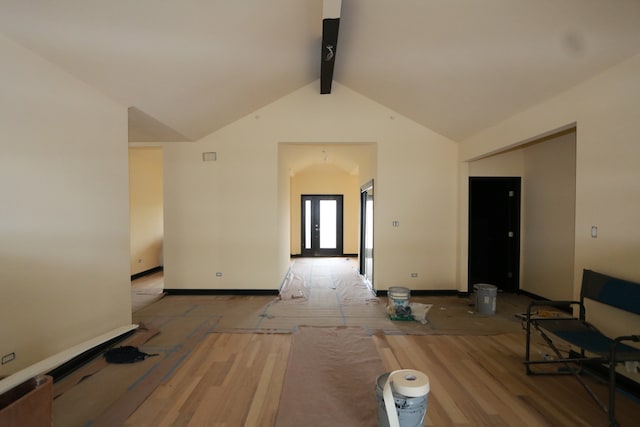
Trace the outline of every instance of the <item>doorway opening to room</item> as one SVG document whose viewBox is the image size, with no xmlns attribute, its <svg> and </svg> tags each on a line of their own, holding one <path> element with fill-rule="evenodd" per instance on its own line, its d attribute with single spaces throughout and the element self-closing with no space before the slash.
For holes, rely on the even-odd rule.
<svg viewBox="0 0 640 427">
<path fill-rule="evenodd" d="M 163 147 L 146 147 L 129 147 L 130 241 L 130 263 L 132 312 L 134 312 L 152 303 L 162 297 L 164 289 L 163 256 L 164 228 L 163 161 Z"/>
<path fill-rule="evenodd" d="M 343 195 L 301 195 L 301 211 L 302 215 L 301 220 L 302 227 L 301 232 L 301 254 L 306 257 L 331 256 L 343 256 Z"/>
<path fill-rule="evenodd" d="M 483 283 L 496 286 L 499 290 L 507 292 L 517 292 L 519 288 L 520 250 L 520 209 L 521 177 L 469 177 L 469 236 L 468 291 L 473 293 L 473 285 Z"/>
<path fill-rule="evenodd" d="M 352 264 L 354 269 L 358 270 L 360 258 L 360 222 L 361 212 L 360 201 L 362 184 L 373 179 L 376 172 L 376 157 L 377 147 L 375 143 L 348 144 L 337 143 L 327 144 L 315 144 L 279 143 L 279 167 L 282 201 L 281 207 L 287 208 L 288 218 L 290 258 L 293 263 L 296 258 L 315 257 L 344 257 L 346 262 Z M 335 231 L 331 240 L 335 240 L 335 248 L 332 243 L 328 249 L 320 239 L 320 235 L 316 233 L 316 223 L 319 229 L 326 232 L 328 227 L 314 220 L 311 216 L 320 214 L 312 207 L 316 202 L 310 199 L 303 201 L 304 196 L 337 196 L 342 196 L 333 202 L 342 206 L 336 216 L 338 220 Z M 302 212 L 306 202 L 307 210 Z M 338 233 L 338 227 L 342 227 L 342 231 Z"/>
<path fill-rule="evenodd" d="M 521 183 L 520 200 L 517 206 L 520 210 L 520 227 L 515 227 L 514 242 L 519 236 L 520 244 L 520 257 L 515 257 L 517 248 L 513 248 L 514 259 L 519 261 L 519 272 L 515 263 L 513 272 L 519 275 L 516 287 L 515 276 L 511 279 L 511 287 L 536 297 L 555 300 L 564 300 L 573 298 L 575 245 L 576 239 L 576 171 L 577 129 L 574 122 L 528 139 L 519 145 L 469 162 L 469 177 L 483 177 L 495 181 L 497 177 L 522 177 Z M 469 291 L 474 284 L 486 280 L 472 275 L 475 266 L 477 272 L 482 254 L 476 256 L 469 253 Z M 474 192 L 472 180 L 481 178 L 470 178 L 469 183 L 469 214 L 469 226 L 473 228 L 471 209 L 477 208 L 478 194 Z M 470 251 L 474 250 L 474 244 L 470 241 L 478 236 L 469 227 Z M 517 179 L 514 184 L 517 192 Z"/>
</svg>

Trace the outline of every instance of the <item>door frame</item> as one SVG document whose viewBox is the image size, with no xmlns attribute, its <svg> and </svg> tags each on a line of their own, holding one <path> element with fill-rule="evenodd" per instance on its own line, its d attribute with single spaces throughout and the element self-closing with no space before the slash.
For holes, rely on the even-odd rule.
<svg viewBox="0 0 640 427">
<path fill-rule="evenodd" d="M 373 216 L 374 212 L 370 212 L 372 220 L 369 225 L 367 221 L 368 212 L 366 208 L 367 198 L 371 198 L 372 203 L 374 198 L 374 183 L 373 179 L 363 185 L 360 189 L 360 234 L 359 257 L 359 269 L 360 273 L 365 279 L 369 281 L 373 289 L 375 289 L 373 282 L 374 275 L 373 262 L 374 254 L 373 243 L 374 239 Z M 367 243 L 366 237 L 367 235 L 367 230 L 369 226 L 371 227 L 371 236 L 372 240 L 370 249 L 366 247 Z M 369 266 L 370 271 L 366 268 Z"/>
</svg>

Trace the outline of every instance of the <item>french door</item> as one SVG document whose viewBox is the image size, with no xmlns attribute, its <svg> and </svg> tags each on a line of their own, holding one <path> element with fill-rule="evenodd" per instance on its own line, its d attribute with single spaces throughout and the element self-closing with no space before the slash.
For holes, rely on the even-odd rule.
<svg viewBox="0 0 640 427">
<path fill-rule="evenodd" d="M 304 256 L 343 256 L 343 195 L 301 195 L 302 210 L 302 231 L 301 254 Z"/>
</svg>

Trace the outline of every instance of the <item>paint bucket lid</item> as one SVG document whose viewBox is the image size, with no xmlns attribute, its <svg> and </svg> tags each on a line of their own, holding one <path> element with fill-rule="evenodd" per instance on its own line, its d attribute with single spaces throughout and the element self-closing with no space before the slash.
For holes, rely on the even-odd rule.
<svg viewBox="0 0 640 427">
<path fill-rule="evenodd" d="M 393 286 L 395 287 L 390 287 L 388 291 L 388 295 L 396 297 L 400 297 L 404 296 L 408 297 L 410 294 L 410 289 L 409 289 L 405 287 L 397 287 Z"/>
</svg>

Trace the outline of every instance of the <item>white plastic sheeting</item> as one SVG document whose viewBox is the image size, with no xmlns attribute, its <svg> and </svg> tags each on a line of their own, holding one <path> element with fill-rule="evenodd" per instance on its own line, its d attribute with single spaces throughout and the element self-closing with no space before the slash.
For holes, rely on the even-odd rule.
<svg viewBox="0 0 640 427">
<path fill-rule="evenodd" d="M 280 299 L 285 300 L 298 299 L 307 301 L 321 295 L 331 298 L 328 294 L 335 294 L 341 304 L 354 304 L 372 302 L 379 302 L 371 286 L 357 270 L 355 260 L 348 258 L 300 258 L 294 260 L 280 291 Z"/>
</svg>

